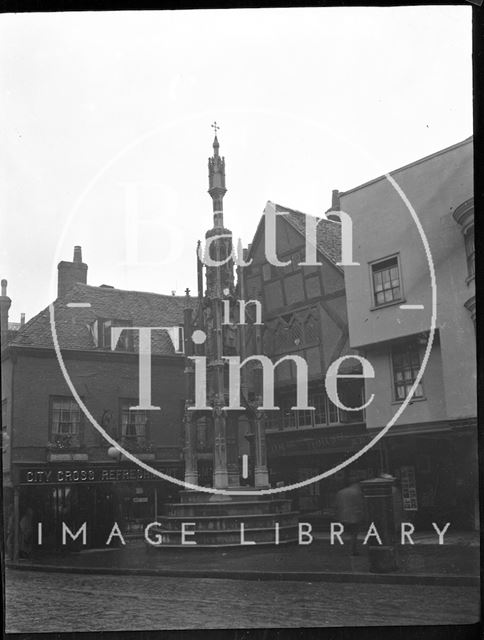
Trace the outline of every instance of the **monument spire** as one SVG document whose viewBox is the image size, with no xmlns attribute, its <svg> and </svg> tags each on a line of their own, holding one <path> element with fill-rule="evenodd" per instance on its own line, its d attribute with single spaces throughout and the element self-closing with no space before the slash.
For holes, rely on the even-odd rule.
<svg viewBox="0 0 484 640">
<path fill-rule="evenodd" d="M 213 208 L 214 228 L 223 228 L 223 198 L 226 192 L 225 183 L 225 159 L 219 155 L 219 142 L 217 137 L 217 133 L 220 127 L 215 122 L 211 125 L 215 133 L 213 144 L 213 156 L 208 160 L 209 176 L 209 187 L 208 192 L 213 200 Z"/>
</svg>

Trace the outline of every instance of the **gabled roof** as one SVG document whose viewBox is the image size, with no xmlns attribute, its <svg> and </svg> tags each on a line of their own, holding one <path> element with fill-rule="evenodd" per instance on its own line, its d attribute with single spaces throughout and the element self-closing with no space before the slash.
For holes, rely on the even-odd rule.
<svg viewBox="0 0 484 640">
<path fill-rule="evenodd" d="M 101 319 L 120 320 L 127 321 L 127 326 L 183 326 L 185 306 L 195 309 L 197 302 L 195 298 L 188 299 L 184 296 L 175 296 L 135 291 L 129 291 L 107 287 L 96 287 L 78 283 L 63 297 L 54 302 L 55 323 L 60 349 L 93 350 L 97 349 L 91 330 L 95 321 Z M 25 346 L 53 348 L 53 340 L 51 331 L 49 306 L 24 325 L 16 334 L 10 344 L 14 346 Z M 169 355 L 175 353 L 172 342 L 167 332 L 159 331 L 152 333 L 152 353 Z M 91 307 L 68 307 L 68 302 L 80 302 L 89 303 Z"/>
<path fill-rule="evenodd" d="M 319 219 L 317 230 L 317 249 L 332 262 L 335 264 L 341 259 L 341 223 L 331 220 Z M 281 205 L 275 204 L 276 212 L 285 212 L 284 218 L 301 234 L 305 235 L 306 218 L 308 215 Z"/>
<path fill-rule="evenodd" d="M 302 212 L 268 201 L 271 206 L 275 207 L 276 213 L 281 214 L 278 219 L 283 219 L 302 236 L 305 237 L 305 226 L 307 217 L 313 217 L 320 221 L 317 227 L 317 249 L 327 260 L 333 264 L 336 269 L 342 271 L 342 267 L 336 264 L 341 258 L 341 225 L 338 221 L 327 220 L 306 214 Z M 262 232 L 265 215 L 263 214 L 260 219 L 247 256 L 250 257 L 255 247 Z"/>
</svg>

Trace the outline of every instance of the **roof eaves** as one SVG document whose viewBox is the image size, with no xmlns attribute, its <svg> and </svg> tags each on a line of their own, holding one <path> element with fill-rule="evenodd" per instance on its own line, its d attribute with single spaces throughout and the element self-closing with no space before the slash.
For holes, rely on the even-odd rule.
<svg viewBox="0 0 484 640">
<path fill-rule="evenodd" d="M 357 186 L 344 191 L 339 192 L 339 196 L 340 198 L 355 192 L 387 178 L 388 175 L 392 177 L 397 174 L 408 169 L 458 148 L 473 141 L 473 136 L 469 136 L 469 137 L 459 142 L 419 159 L 370 180 Z"/>
</svg>

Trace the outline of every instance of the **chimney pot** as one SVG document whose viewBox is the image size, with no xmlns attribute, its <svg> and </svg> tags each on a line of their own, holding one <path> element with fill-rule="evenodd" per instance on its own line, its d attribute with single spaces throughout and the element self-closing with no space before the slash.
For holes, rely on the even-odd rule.
<svg viewBox="0 0 484 640">
<path fill-rule="evenodd" d="M 25 313 L 21 313 L 20 326 L 23 327 L 25 323 Z"/>
<path fill-rule="evenodd" d="M 11 305 L 11 299 L 7 295 L 7 280 L 2 278 L 1 283 L 0 311 L 0 340 L 2 349 L 7 346 L 8 334 L 8 321 L 9 309 Z"/>
<path fill-rule="evenodd" d="M 339 211 L 340 209 L 340 201 L 339 190 L 335 189 L 337 190 L 332 190 L 332 204 L 331 209 Z"/>
<path fill-rule="evenodd" d="M 72 262 L 62 261 L 58 264 L 58 298 L 63 296 L 78 283 L 87 284 L 87 275 L 88 265 L 82 262 L 82 252 L 80 246 L 75 246 L 73 260 Z"/>
<path fill-rule="evenodd" d="M 74 251 L 73 262 L 76 263 L 82 263 L 82 250 L 81 246 L 76 246 L 74 247 Z"/>
</svg>

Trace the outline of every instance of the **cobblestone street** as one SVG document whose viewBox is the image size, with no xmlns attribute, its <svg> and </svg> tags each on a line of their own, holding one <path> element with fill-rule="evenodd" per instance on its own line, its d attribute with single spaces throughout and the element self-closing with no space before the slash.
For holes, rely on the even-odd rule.
<svg viewBox="0 0 484 640">
<path fill-rule="evenodd" d="M 473 587 L 435 587 L 416 585 L 313 583 L 281 581 L 238 581 L 234 580 L 85 575 L 6 570 L 6 632 L 30 632 L 143 630 L 183 628 L 237 628 L 415 624 L 463 624 L 477 621 L 479 609 L 479 590 Z"/>
</svg>

